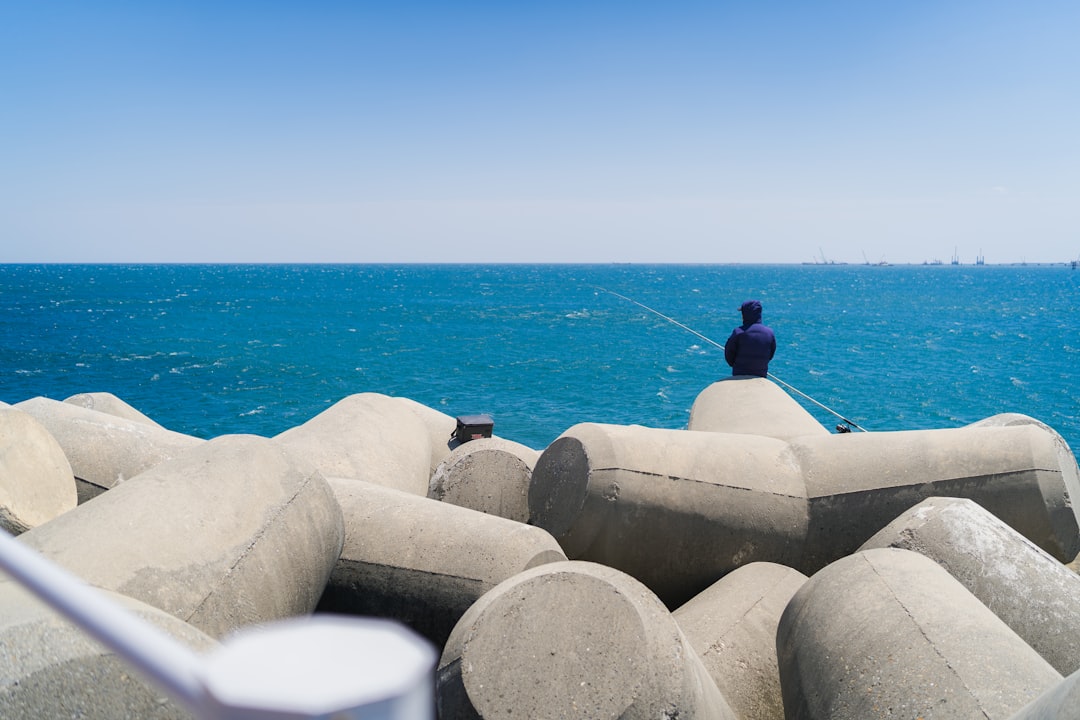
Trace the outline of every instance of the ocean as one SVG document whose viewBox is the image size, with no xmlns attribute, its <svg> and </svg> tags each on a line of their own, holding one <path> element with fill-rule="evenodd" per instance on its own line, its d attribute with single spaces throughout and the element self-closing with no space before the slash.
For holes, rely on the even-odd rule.
<svg viewBox="0 0 1080 720">
<path fill-rule="evenodd" d="M 541 450 L 571 425 L 584 421 L 684 428 L 694 399 L 707 385 L 731 373 L 719 348 L 739 321 L 739 303 L 758 298 L 779 342 L 770 373 L 815 401 L 792 395 L 829 429 L 843 417 L 870 431 L 958 427 L 1005 411 L 1027 414 L 1055 428 L 1075 451 L 1080 445 L 1080 274 L 1067 266 L 675 265 L 19 265 L 0 265 L 0 400 L 12 404 L 38 395 L 60 400 L 81 392 L 111 392 L 171 430 L 206 438 L 234 432 L 271 436 L 305 421 L 351 393 L 372 392 L 407 397 L 451 415 L 490 413 L 497 435 Z"/>
</svg>

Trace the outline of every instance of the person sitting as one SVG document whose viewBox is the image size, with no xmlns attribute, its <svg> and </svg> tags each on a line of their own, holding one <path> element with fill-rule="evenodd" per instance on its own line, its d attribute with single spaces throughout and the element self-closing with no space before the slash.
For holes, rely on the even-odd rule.
<svg viewBox="0 0 1080 720">
<path fill-rule="evenodd" d="M 732 368 L 732 376 L 751 376 L 768 377 L 768 362 L 774 357 L 776 346 L 775 334 L 772 329 L 762 323 L 762 304 L 756 300 L 748 300 L 739 307 L 744 323 L 733 330 L 725 345 L 725 360 Z"/>
</svg>

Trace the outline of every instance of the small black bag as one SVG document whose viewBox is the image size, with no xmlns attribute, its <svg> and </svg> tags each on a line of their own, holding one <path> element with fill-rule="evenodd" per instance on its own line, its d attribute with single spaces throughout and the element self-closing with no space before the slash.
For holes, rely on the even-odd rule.
<svg viewBox="0 0 1080 720">
<path fill-rule="evenodd" d="M 492 437 L 493 425 L 493 420 L 490 415 L 480 414 L 476 415 L 463 415 L 456 418 L 457 426 L 451 438 L 460 443 L 464 443 L 474 439 Z"/>
</svg>

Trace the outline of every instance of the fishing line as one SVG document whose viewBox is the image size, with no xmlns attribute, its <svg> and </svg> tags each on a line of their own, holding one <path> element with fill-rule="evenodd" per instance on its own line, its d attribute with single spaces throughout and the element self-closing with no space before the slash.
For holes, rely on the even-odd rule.
<svg viewBox="0 0 1080 720">
<path fill-rule="evenodd" d="M 644 304 L 616 292 L 600 286 L 593 286 L 598 289 L 634 304 L 689 332 L 723 351 L 724 346 L 699 332 L 676 320 Z M 768 371 L 767 376 L 784 387 L 837 417 L 847 425 L 868 433 L 866 429 L 832 409 L 780 379 Z M 839 432 L 850 432 L 850 427 L 845 430 L 841 430 L 841 426 L 837 426 Z"/>
</svg>

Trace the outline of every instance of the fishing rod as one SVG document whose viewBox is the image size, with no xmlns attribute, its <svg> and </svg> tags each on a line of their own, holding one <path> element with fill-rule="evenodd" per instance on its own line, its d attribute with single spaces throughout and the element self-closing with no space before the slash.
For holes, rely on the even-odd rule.
<svg viewBox="0 0 1080 720">
<path fill-rule="evenodd" d="M 699 332 L 676 320 L 638 301 L 601 286 L 593 286 L 598 289 L 634 304 L 687 331 L 718 348 L 723 350 L 724 346 Z M 850 432 L 850 427 L 854 427 L 863 432 L 868 432 L 866 429 L 832 409 L 775 376 L 772 372 L 767 372 L 768 377 L 784 387 L 839 418 L 846 425 L 848 429 L 841 429 L 841 425 L 836 428 L 841 432 Z"/>
</svg>

